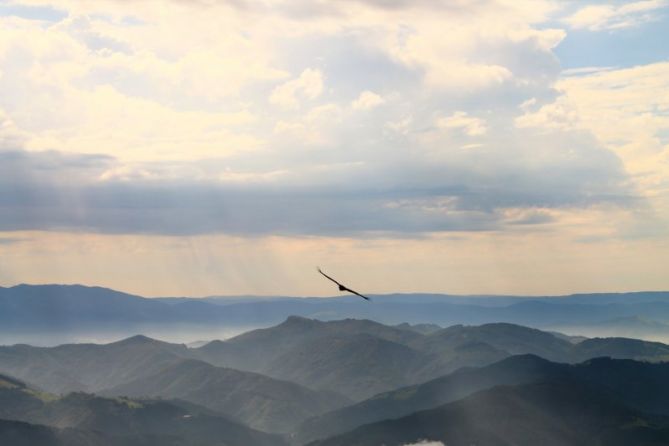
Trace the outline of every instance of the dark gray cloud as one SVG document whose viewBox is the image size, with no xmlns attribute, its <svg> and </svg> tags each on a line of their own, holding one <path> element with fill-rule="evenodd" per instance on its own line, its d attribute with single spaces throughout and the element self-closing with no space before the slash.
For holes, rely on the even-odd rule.
<svg viewBox="0 0 669 446">
<path fill-rule="evenodd" d="M 214 233 L 250 235 L 338 235 L 359 236 L 377 233 L 392 233 L 412 236 L 427 232 L 500 230 L 510 225 L 535 225 L 549 223 L 552 218 L 536 208 L 585 207 L 604 202 L 626 205 L 636 200 L 625 186 L 625 177 L 614 159 L 602 152 L 590 162 L 578 165 L 557 163 L 532 168 L 520 163 L 475 164 L 459 163 L 432 164 L 413 162 L 367 165 L 351 172 L 327 174 L 295 181 L 229 183 L 191 180 L 103 179 L 102 172 L 117 165 L 111 157 L 16 150 L 0 152 L 0 230 L 51 230 L 180 235 Z M 508 208 L 529 210 L 521 216 L 509 217 L 505 212 Z"/>
</svg>

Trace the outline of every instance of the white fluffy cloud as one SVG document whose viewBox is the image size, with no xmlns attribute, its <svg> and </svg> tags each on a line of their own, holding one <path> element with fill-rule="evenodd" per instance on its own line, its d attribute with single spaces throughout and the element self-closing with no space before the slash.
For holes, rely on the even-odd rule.
<svg viewBox="0 0 669 446">
<path fill-rule="evenodd" d="M 376 107 L 384 103 L 384 99 L 379 95 L 369 90 L 365 90 L 352 102 L 352 107 L 357 110 L 368 110 Z"/>
<path fill-rule="evenodd" d="M 519 2 L 495 1 L 430 4 L 399 4 L 392 9 L 370 1 L 295 9 L 288 1 L 246 2 L 244 9 L 228 3 L 169 2 L 169 7 L 157 8 L 153 2 L 140 2 L 129 10 L 124 2 L 98 2 L 27 0 L 21 2 L 34 8 L 31 18 L 12 16 L 0 17 L 0 60 L 3 66 L 0 87 L 0 104 L 29 149 L 111 154 L 127 162 L 148 161 L 155 158 L 190 160 L 225 157 L 259 149 L 267 159 L 276 161 L 287 145 L 298 151 L 300 138 L 309 145 L 338 143 L 348 145 L 353 137 L 368 151 L 380 137 L 378 122 L 364 122 L 367 132 L 354 128 L 363 124 L 359 116 L 347 120 L 345 114 L 375 108 L 392 100 L 399 108 L 375 115 L 386 122 L 402 122 L 408 114 L 405 108 L 417 105 L 428 113 L 444 108 L 430 99 L 435 94 L 447 94 L 440 101 L 460 100 L 506 87 L 520 91 L 537 76 L 521 61 L 524 56 L 552 61 L 551 49 L 563 38 L 562 31 L 535 27 L 555 9 L 549 1 Z M 341 110 L 330 123 L 313 116 L 325 106 Z M 44 11 L 44 20 L 34 20 L 43 11 L 62 10 L 64 17 L 56 18 Z M 355 161 L 345 159 L 352 151 L 342 151 L 337 163 Z M 472 121 L 465 132 L 482 132 Z"/>
<path fill-rule="evenodd" d="M 440 230 L 499 228 L 513 221 L 506 210 L 534 207 L 566 206 L 575 208 L 624 196 L 624 176 L 611 155 L 586 138 L 576 135 L 568 113 L 545 102 L 560 71 L 552 50 L 564 37 L 564 31 L 543 26 L 555 9 L 553 2 L 497 0 L 404 4 L 391 9 L 375 2 L 353 1 L 346 6 L 321 4 L 297 11 L 284 1 L 247 2 L 245 9 L 224 2 L 207 4 L 175 2 L 168 8 L 153 8 L 150 1 L 128 11 L 123 2 L 72 2 L 58 3 L 69 15 L 51 22 L 4 16 L 0 49 L 3 82 L 0 86 L 0 105 L 24 140 L 18 145 L 26 149 L 110 155 L 116 162 L 96 178 L 103 182 L 125 181 L 184 182 L 184 188 L 206 194 L 199 181 L 236 185 L 240 197 L 267 196 L 268 181 L 297 208 L 305 207 L 309 194 L 342 187 L 349 192 L 332 198 L 369 216 L 318 228 L 318 217 L 306 223 L 286 220 L 280 231 L 292 233 L 363 233 L 373 231 L 422 232 Z M 164 229 L 168 232 L 231 231 L 232 226 L 216 225 Z M 535 129 L 551 123 L 555 128 L 549 144 L 539 144 Z M 518 117 L 517 103 L 537 97 L 544 101 Z M 246 204 L 244 218 L 253 220 L 258 208 Z M 248 225 L 250 232 L 271 233 L 272 227 Z M 562 152 L 563 141 L 572 145 L 574 154 Z M 556 116 L 566 115 L 565 124 L 555 125 Z M 277 216 L 265 218 L 266 223 L 282 221 Z M 31 0 L 32 4 L 50 4 L 45 0 Z M 517 134 L 508 134 L 515 121 Z M 178 202 L 170 212 L 180 212 Z"/>
<path fill-rule="evenodd" d="M 458 111 L 451 115 L 452 116 L 438 118 L 435 123 L 438 128 L 445 129 L 459 129 L 467 135 L 470 136 L 477 136 L 484 135 L 487 131 L 484 119 L 470 116 L 465 112 L 461 111 Z"/>
<path fill-rule="evenodd" d="M 330 237 L 353 245 L 371 237 L 388 237 L 388 244 L 399 243 L 395 237 L 445 237 L 448 231 L 486 246 L 502 235 L 527 234 L 547 253 L 553 243 L 581 250 L 569 241 L 657 233 L 667 215 L 667 69 L 664 63 L 603 71 L 591 68 L 562 72 L 557 48 L 568 33 L 559 20 L 565 2 L 521 0 L 295 2 L 286 0 L 226 2 L 141 1 L 131 7 L 125 1 L 16 0 L 31 7 L 29 15 L 0 16 L 0 158 L 7 187 L 0 187 L 0 230 L 75 231 L 203 237 L 280 237 L 287 253 L 299 237 Z M 568 19 L 574 29 L 606 29 L 636 25 L 656 17 L 663 2 L 638 2 L 578 12 Z"/>
<path fill-rule="evenodd" d="M 666 0 L 646 0 L 628 3 L 618 6 L 609 4 L 595 5 L 589 5 L 580 9 L 572 15 L 566 18 L 565 22 L 575 29 L 587 29 L 591 31 L 613 30 L 638 26 L 649 21 L 656 20 L 658 10 L 666 8 L 669 4 Z"/>
<path fill-rule="evenodd" d="M 297 108 L 301 99 L 312 100 L 316 99 L 323 92 L 323 75 L 321 71 L 316 69 L 307 68 L 296 78 L 276 87 L 272 92 L 269 99 L 271 103 L 284 107 L 291 108 Z"/>
<path fill-rule="evenodd" d="M 562 96 L 552 103 L 545 104 L 536 110 L 532 110 L 532 104 L 527 102 L 520 107 L 525 113 L 515 119 L 515 125 L 519 128 L 534 128 L 559 129 L 569 131 L 578 127 L 578 115 L 576 111 L 566 98 Z"/>
<path fill-rule="evenodd" d="M 665 183 L 669 175 L 669 117 L 669 63 L 664 62 L 623 69 L 602 71 L 582 76 L 567 77 L 557 84 L 557 88 L 564 93 L 556 103 L 568 103 L 573 113 L 577 114 L 582 126 L 591 132 L 622 159 L 627 170 L 637 177 L 639 190 L 652 194 L 669 193 L 669 186 Z"/>
<path fill-rule="evenodd" d="M 0 20 L 4 26 L 0 30 L 0 62 L 4 68 L 0 91 L 0 104 L 14 125 L 24 136 L 23 146 L 38 150 L 50 149 L 91 153 L 109 153 L 124 159 L 146 161 L 159 158 L 187 159 L 224 156 L 256 147 L 261 143 L 258 134 L 247 133 L 240 129 L 255 119 L 244 105 L 212 107 L 200 102 L 202 90 L 210 98 L 217 98 L 217 84 L 229 85 L 236 82 L 225 76 L 209 78 L 207 68 L 196 68 L 197 53 L 182 54 L 168 61 L 147 48 L 129 52 L 112 44 L 116 38 L 130 41 L 135 30 L 131 26 L 127 35 L 103 20 L 71 17 L 53 25 L 6 16 Z M 252 75 L 247 72 L 238 77 L 251 79 Z M 103 31 L 109 34 L 109 40 L 102 39 Z"/>
<path fill-rule="evenodd" d="M 26 138 L 25 133 L 20 130 L 12 119 L 0 107 L 0 150 L 5 149 L 15 149 L 16 147 L 20 147 L 24 145 Z"/>
</svg>

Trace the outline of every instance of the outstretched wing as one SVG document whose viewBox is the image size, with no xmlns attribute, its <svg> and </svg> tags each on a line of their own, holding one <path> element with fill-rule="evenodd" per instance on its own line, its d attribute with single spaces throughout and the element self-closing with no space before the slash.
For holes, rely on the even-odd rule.
<svg viewBox="0 0 669 446">
<path fill-rule="evenodd" d="M 344 286 L 345 291 L 346 291 L 361 297 L 366 300 L 370 301 L 371 300 L 370 298 L 359 293 L 349 288 L 345 287 Z"/>
<path fill-rule="evenodd" d="M 318 267 L 318 272 L 331 281 L 335 283 L 339 286 L 344 286 L 337 281 L 331 277 L 327 275 Z"/>
<path fill-rule="evenodd" d="M 370 301 L 371 299 L 370 298 L 359 293 L 343 285 L 331 277 L 326 274 L 318 267 L 318 269 L 317 267 L 318 272 L 331 281 L 338 285 L 339 289 L 342 291 L 346 291 L 361 297 L 366 300 Z"/>
</svg>

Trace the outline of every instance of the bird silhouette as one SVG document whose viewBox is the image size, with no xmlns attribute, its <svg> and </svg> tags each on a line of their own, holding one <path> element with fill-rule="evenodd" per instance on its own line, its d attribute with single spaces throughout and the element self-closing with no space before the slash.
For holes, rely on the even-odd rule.
<svg viewBox="0 0 669 446">
<path fill-rule="evenodd" d="M 341 284 L 341 283 L 324 273 L 320 268 L 317 268 L 319 273 L 328 279 L 336 284 L 337 284 L 339 291 L 342 291 L 351 293 L 361 297 L 366 300 L 371 300 L 370 298 L 359 293 Z"/>
</svg>

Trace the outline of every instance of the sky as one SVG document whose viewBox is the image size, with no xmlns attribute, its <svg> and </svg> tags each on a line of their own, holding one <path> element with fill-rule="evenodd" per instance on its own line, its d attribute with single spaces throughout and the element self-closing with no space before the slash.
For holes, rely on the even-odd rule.
<svg viewBox="0 0 669 446">
<path fill-rule="evenodd" d="M 623 2 L 519 0 L 133 0 L 0 0 L 0 286 L 22 283 L 76 283 L 109 287 L 146 296 L 271 295 L 328 296 L 337 292 L 315 272 L 318 266 L 362 293 L 420 292 L 549 295 L 582 292 L 669 290 L 669 39 L 669 0 Z"/>
</svg>

